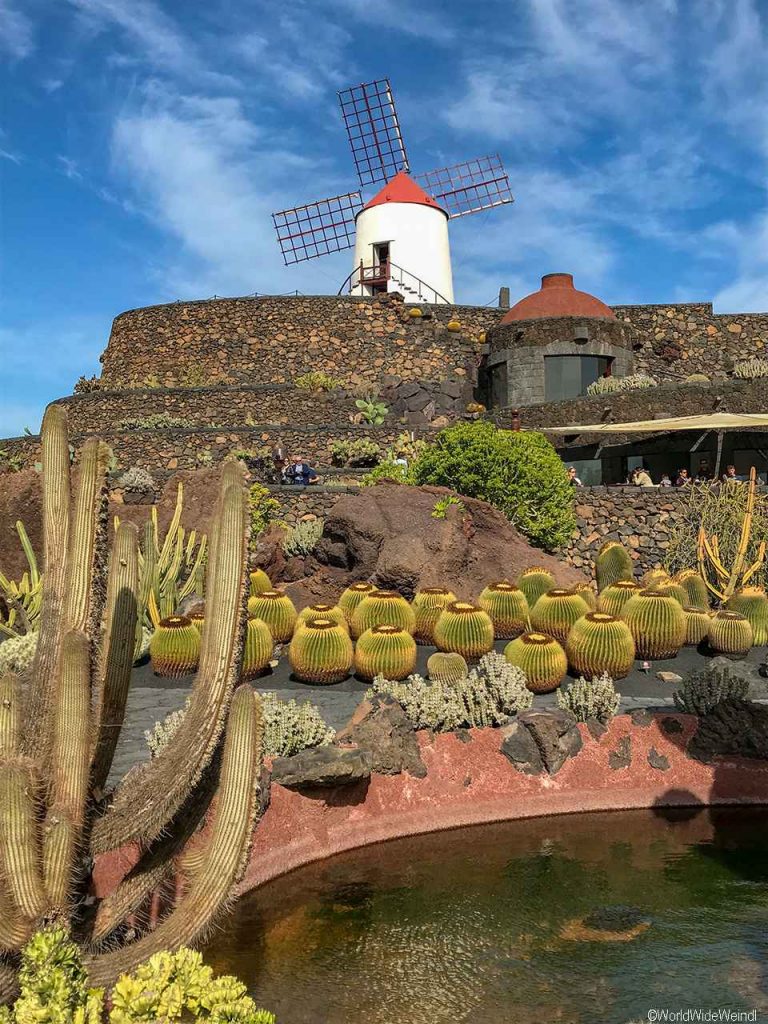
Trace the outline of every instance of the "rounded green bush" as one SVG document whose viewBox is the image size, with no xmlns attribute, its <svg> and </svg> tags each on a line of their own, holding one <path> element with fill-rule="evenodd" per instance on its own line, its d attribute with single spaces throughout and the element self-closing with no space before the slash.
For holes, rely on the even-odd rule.
<svg viewBox="0 0 768 1024">
<path fill-rule="evenodd" d="M 542 434 L 532 431 L 503 431 L 487 420 L 458 423 L 440 432 L 434 444 L 428 446 L 413 466 L 413 478 L 416 483 L 449 487 L 460 494 L 485 500 L 499 508 L 522 534 L 539 546 L 552 550 L 567 544 L 576 526 L 574 507 L 574 489 L 569 483 L 566 468 L 552 445 Z"/>
</svg>

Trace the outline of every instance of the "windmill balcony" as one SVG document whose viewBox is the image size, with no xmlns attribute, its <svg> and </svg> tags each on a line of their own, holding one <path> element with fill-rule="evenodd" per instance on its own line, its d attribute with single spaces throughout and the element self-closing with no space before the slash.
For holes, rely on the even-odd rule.
<svg viewBox="0 0 768 1024">
<path fill-rule="evenodd" d="M 408 271 L 387 259 L 367 266 L 361 261 L 340 287 L 338 294 L 342 294 L 345 290 L 352 295 L 370 296 L 381 292 L 400 292 L 407 301 L 419 301 L 430 304 L 450 304 L 450 301 L 433 287 Z"/>
</svg>

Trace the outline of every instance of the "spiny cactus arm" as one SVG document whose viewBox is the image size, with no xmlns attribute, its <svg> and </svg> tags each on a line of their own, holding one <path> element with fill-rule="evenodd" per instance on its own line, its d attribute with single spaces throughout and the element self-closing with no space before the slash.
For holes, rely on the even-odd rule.
<svg viewBox="0 0 768 1024">
<path fill-rule="evenodd" d="M 78 490 L 73 513 L 68 564 L 69 583 L 65 607 L 66 629 L 75 629 L 92 636 L 99 629 L 101 610 L 97 592 L 98 583 L 101 577 L 97 560 L 102 554 L 100 548 L 105 539 L 106 473 L 110 453 L 108 447 L 97 439 L 91 438 L 84 445 L 81 454 Z"/>
<path fill-rule="evenodd" d="M 159 547 L 159 536 L 155 509 L 153 506 L 155 528 L 158 539 L 158 555 L 157 562 L 163 575 L 173 558 L 174 547 L 177 540 L 177 534 L 180 527 L 183 507 L 183 486 L 180 481 L 177 490 L 177 498 L 173 516 L 165 536 L 162 548 Z"/>
<path fill-rule="evenodd" d="M 82 825 L 88 793 L 92 731 L 90 681 L 90 642 L 83 633 L 73 630 L 66 634 L 63 644 L 57 706 L 55 710 L 50 791 L 48 796 L 49 814 L 57 816 L 64 811 L 77 829 Z"/>
<path fill-rule="evenodd" d="M 40 576 L 36 556 L 32 545 L 23 523 L 21 520 L 17 520 L 15 525 L 18 536 L 29 566 L 30 582 L 30 587 L 34 588 L 40 580 Z"/>
<path fill-rule="evenodd" d="M 762 541 L 760 544 L 756 560 L 750 568 L 746 570 L 742 578 L 741 584 L 742 588 L 762 567 L 765 561 L 766 546 L 766 542 Z"/>
<path fill-rule="evenodd" d="M 136 912 L 150 895 L 168 882 L 173 873 L 173 865 L 170 860 L 155 864 L 147 870 L 131 874 L 109 895 L 101 903 L 98 909 L 91 936 L 92 943 L 96 946 L 102 943 L 131 915 Z"/>
<path fill-rule="evenodd" d="M 25 718 L 24 748 L 29 755 L 35 757 L 47 748 L 50 706 L 54 699 L 59 658 L 63 639 L 63 621 L 66 592 L 71 509 L 69 448 L 66 413 L 62 406 L 52 405 L 46 410 L 41 430 L 42 440 L 42 499 L 44 554 L 43 600 L 38 643 L 31 675 L 32 679 Z"/>
<path fill-rule="evenodd" d="M 105 612 L 106 628 L 96 683 L 96 696 L 93 762 L 91 773 L 91 787 L 102 790 L 107 780 L 124 718 L 133 661 L 137 615 L 138 566 L 138 535 L 136 527 L 125 522 L 118 528 L 111 556 Z"/>
<path fill-rule="evenodd" d="M 21 740 L 21 687 L 15 673 L 7 672 L 0 679 L 0 760 L 11 758 L 17 754 Z"/>
<path fill-rule="evenodd" d="M 17 972 L 13 966 L 4 962 L 0 962 L 0 1007 L 10 1006 L 18 997 L 19 993 L 18 977 Z"/>
<path fill-rule="evenodd" d="M 31 923 L 19 914 L 8 892 L 4 881 L 0 880 L 0 953 L 18 950 L 28 939 L 32 929 Z"/>
<path fill-rule="evenodd" d="M 752 529 L 756 494 L 756 472 L 753 466 L 750 472 L 745 512 L 742 522 L 739 544 L 736 553 L 731 571 L 722 598 L 726 600 L 731 597 L 740 584 Z"/>
<path fill-rule="evenodd" d="M 156 555 L 153 524 L 150 518 L 145 525 L 139 553 L 139 600 L 143 624 L 143 616 L 148 610 L 150 596 L 153 592 L 156 568 Z M 156 509 L 154 505 L 152 510 L 156 515 Z"/>
<path fill-rule="evenodd" d="M 78 837 L 79 830 L 65 812 L 61 811 L 56 814 L 49 814 L 44 825 L 43 840 L 43 875 L 49 913 L 69 914 Z"/>
<path fill-rule="evenodd" d="M 40 865 L 38 828 L 36 811 L 37 797 L 32 764 L 27 760 L 17 759 L 0 762 L 0 854 L 4 876 L 16 906 L 24 917 L 34 919 L 44 910 L 45 898 Z"/>
<path fill-rule="evenodd" d="M 181 725 L 159 756 L 128 777 L 116 792 L 113 804 L 94 826 L 92 844 L 93 852 L 105 852 L 137 839 L 145 846 L 161 834 L 187 798 L 212 758 L 219 740 L 232 690 L 240 672 L 245 619 L 246 565 L 248 518 L 242 474 L 235 483 L 230 483 L 232 476 L 225 466 L 222 476 L 223 493 L 220 503 L 219 537 L 210 569 L 211 591 L 201 649 L 199 669 L 192 690 L 189 708 Z"/>
<path fill-rule="evenodd" d="M 177 908 L 150 933 L 120 950 L 97 956 L 85 962 L 92 985 L 111 985 L 121 973 L 160 950 L 174 950 L 193 943 L 208 931 L 217 915 L 230 899 L 247 861 L 256 810 L 256 797 L 262 759 L 262 728 L 261 701 L 248 685 L 238 688 L 233 698 L 226 732 L 218 791 L 204 860 Z"/>
<path fill-rule="evenodd" d="M 716 575 L 720 575 L 715 559 L 715 557 L 710 546 L 703 525 L 699 530 L 697 549 L 697 556 L 699 572 L 708 590 L 718 599 L 722 599 L 722 591 L 709 579 L 708 562 L 708 558 L 715 567 Z"/>
<path fill-rule="evenodd" d="M 179 600 L 183 600 L 184 598 L 197 591 L 198 580 L 202 572 L 207 546 L 207 537 L 203 535 L 200 542 L 196 557 L 191 566 L 187 580 L 179 590 L 178 594 Z M 194 530 L 190 536 L 194 537 Z"/>
</svg>

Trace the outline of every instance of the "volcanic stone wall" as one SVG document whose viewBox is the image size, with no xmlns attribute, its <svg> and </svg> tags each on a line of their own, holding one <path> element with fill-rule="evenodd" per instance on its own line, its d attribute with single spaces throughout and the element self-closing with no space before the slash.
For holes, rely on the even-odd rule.
<svg viewBox="0 0 768 1024">
<path fill-rule="evenodd" d="M 768 313 L 715 314 L 711 303 L 692 303 L 686 304 L 613 306 L 613 310 L 619 320 L 631 325 L 639 336 L 640 345 L 635 351 L 635 372 L 646 372 L 659 379 L 681 378 L 696 371 L 711 376 L 722 376 L 730 372 L 736 362 L 755 356 L 764 356 L 768 347 Z"/>
<path fill-rule="evenodd" d="M 319 369 L 340 378 L 355 387 L 368 387 L 377 393 L 386 375 L 409 380 L 473 376 L 479 357 L 477 337 L 500 319 L 503 310 L 466 306 L 424 306 L 425 317 L 411 318 L 399 295 L 384 295 L 369 298 L 316 296 L 238 298 L 176 303 L 128 311 L 116 316 L 107 348 L 102 357 L 102 385 L 109 389 L 140 387 L 151 373 L 165 386 L 235 383 L 260 384 L 289 383 L 302 374 Z M 455 319 L 461 323 L 461 332 L 447 331 L 446 324 Z"/>
</svg>

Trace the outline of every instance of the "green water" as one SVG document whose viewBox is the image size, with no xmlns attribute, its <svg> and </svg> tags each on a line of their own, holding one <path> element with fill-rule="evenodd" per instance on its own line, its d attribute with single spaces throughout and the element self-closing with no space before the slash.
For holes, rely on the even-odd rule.
<svg viewBox="0 0 768 1024">
<path fill-rule="evenodd" d="M 299 870 L 246 897 L 205 955 L 217 968 L 241 975 L 259 1003 L 276 1012 L 279 1024 L 545 1024 L 549 1022 L 625 1024 L 646 1019 L 649 1009 L 725 1008 L 734 1011 L 756 1011 L 755 1020 L 768 1022 L 768 811 L 681 812 L 672 820 L 647 812 L 569 816 L 480 827 L 407 839 L 360 850 Z M 606 942 L 581 927 L 583 919 L 604 907 L 632 908 Z"/>
</svg>

